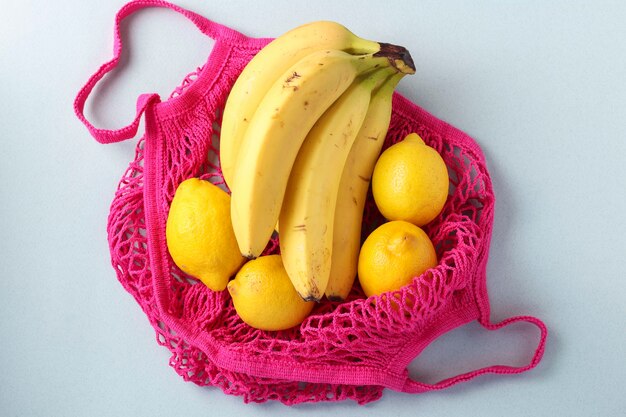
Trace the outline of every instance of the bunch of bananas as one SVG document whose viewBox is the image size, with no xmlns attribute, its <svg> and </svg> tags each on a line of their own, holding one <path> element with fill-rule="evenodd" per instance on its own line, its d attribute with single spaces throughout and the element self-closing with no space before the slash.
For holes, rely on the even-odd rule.
<svg viewBox="0 0 626 417">
<path fill-rule="evenodd" d="M 348 295 L 356 275 L 363 210 L 371 175 L 389 127 L 393 91 L 402 77 L 416 72 L 410 55 L 404 47 L 361 39 L 339 23 L 320 21 L 295 28 L 271 42 L 252 59 L 238 78 L 227 100 L 223 116 L 220 147 L 220 162 L 224 178 L 231 191 L 231 214 L 234 231 L 241 253 L 250 259 L 260 256 L 278 225 L 281 253 L 285 268 L 296 290 L 303 299 L 319 301 L 325 294 L 328 299 L 342 300 Z"/>
</svg>

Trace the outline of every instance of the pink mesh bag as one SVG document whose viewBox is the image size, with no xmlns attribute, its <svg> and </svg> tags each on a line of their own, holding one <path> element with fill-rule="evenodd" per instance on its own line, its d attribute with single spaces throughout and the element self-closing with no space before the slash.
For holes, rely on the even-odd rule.
<svg viewBox="0 0 626 417">
<path fill-rule="evenodd" d="M 111 206 L 107 228 L 112 264 L 122 285 L 135 298 L 155 330 L 158 343 L 171 351 L 170 364 L 183 379 L 204 386 L 217 386 L 226 393 L 242 396 L 245 402 L 281 401 L 286 404 L 353 399 L 361 405 L 379 399 L 385 388 L 410 393 L 443 389 L 485 373 L 512 374 L 524 372 L 536 366 L 543 355 L 547 332 L 544 322 L 530 316 L 513 317 L 496 324 L 491 323 L 486 283 L 486 268 L 493 220 L 494 194 L 484 158 L 479 146 L 468 135 L 432 116 L 396 92 L 386 147 L 417 131 L 427 144 L 440 151 L 450 171 L 450 195 L 442 214 L 425 228 L 437 248 L 440 264 L 391 296 L 366 298 L 356 282 L 346 303 L 321 301 L 301 326 L 286 331 L 270 332 L 253 329 L 238 319 L 228 292 L 214 292 L 179 270 L 169 257 L 165 237 L 165 225 L 171 200 L 179 183 L 192 176 L 223 184 L 219 163 L 220 115 L 231 87 L 248 61 L 272 39 L 251 38 L 170 3 L 148 0 L 128 3 L 118 13 L 115 20 L 114 58 L 100 67 L 79 92 L 74 103 L 75 112 L 98 142 L 111 143 L 135 137 L 142 114 L 145 118 L 145 134 L 137 144 L 135 157 L 122 177 Z M 122 46 L 118 24 L 125 18 L 143 7 L 167 7 L 187 17 L 205 34 L 216 41 L 206 64 L 192 74 L 163 102 L 157 94 L 143 94 L 137 100 L 137 115 L 129 125 L 117 130 L 96 129 L 84 116 L 85 101 L 96 83 L 118 63 Z M 406 366 L 439 335 L 474 320 L 491 331 L 519 321 L 531 323 L 541 331 L 539 341 L 530 363 L 521 367 L 494 365 L 452 377 L 431 385 L 411 379 Z M 365 210 L 363 236 L 383 221 L 370 195 Z M 279 243 L 273 240 L 264 253 L 277 253 Z"/>
</svg>

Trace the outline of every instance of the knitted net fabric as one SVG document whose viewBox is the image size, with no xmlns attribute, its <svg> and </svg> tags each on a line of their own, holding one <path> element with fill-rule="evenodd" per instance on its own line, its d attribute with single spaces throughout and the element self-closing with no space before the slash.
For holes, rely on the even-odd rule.
<svg viewBox="0 0 626 417">
<path fill-rule="evenodd" d="M 354 369 L 387 369 L 398 359 L 405 368 L 405 352 L 431 330 L 434 323 L 454 314 L 459 308 L 475 302 L 476 287 L 483 280 L 493 214 L 494 199 L 489 177 L 481 155 L 473 143 L 453 140 L 408 110 L 413 105 L 397 93 L 394 97 L 394 109 L 385 148 L 415 131 L 442 155 L 449 169 L 451 185 L 449 198 L 441 214 L 424 228 L 436 247 L 440 262 L 437 267 L 414 279 L 410 285 L 385 296 L 366 298 L 356 281 L 348 300 L 342 303 L 323 300 L 299 327 L 284 331 L 271 332 L 254 329 L 243 323 L 236 313 L 228 292 L 214 292 L 177 268 L 165 249 L 156 254 L 149 250 L 148 237 L 152 236 L 156 247 L 165 248 L 165 235 L 152 235 L 146 223 L 146 204 L 154 204 L 159 215 L 155 220 L 163 231 L 170 203 L 179 183 L 190 177 L 200 177 L 226 188 L 219 167 L 220 120 L 227 94 L 239 73 L 256 52 L 255 48 L 233 46 L 227 61 L 214 68 L 201 68 L 189 75 L 170 97 L 182 96 L 202 71 L 219 71 L 214 88 L 206 90 L 195 106 L 186 108 L 175 117 L 160 118 L 158 127 L 163 142 L 160 146 L 163 163 L 155 167 L 152 191 L 145 189 L 145 137 L 138 142 L 134 159 L 121 179 L 112 204 L 107 228 L 113 265 L 123 286 L 138 302 L 157 333 L 157 342 L 171 350 L 170 364 L 184 379 L 200 385 L 217 386 L 226 393 L 243 396 L 246 402 L 280 401 L 286 404 L 352 399 L 362 404 L 379 399 L 384 388 L 380 385 L 335 383 L 331 376 Z M 235 372 L 217 364 L 214 358 L 224 352 L 251 364 L 260 361 L 284 368 L 303 367 L 316 370 L 321 376 L 317 382 L 260 376 L 244 372 Z M 369 194 L 365 209 L 363 225 L 363 237 L 384 221 Z M 201 335 L 211 341 L 214 350 L 209 353 L 165 323 L 174 320 L 190 334 Z M 274 236 L 264 253 L 279 253 L 278 237 Z M 151 264 L 168 273 L 156 276 Z M 159 299 L 156 288 L 166 296 Z"/>
</svg>

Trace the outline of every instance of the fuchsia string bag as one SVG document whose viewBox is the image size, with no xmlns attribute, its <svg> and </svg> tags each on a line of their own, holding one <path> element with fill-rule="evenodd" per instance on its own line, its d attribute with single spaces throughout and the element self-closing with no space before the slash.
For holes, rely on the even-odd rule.
<svg viewBox="0 0 626 417">
<path fill-rule="evenodd" d="M 98 142 L 111 143 L 135 137 L 142 114 L 145 118 L 145 134 L 137 144 L 135 157 L 121 179 L 111 207 L 107 228 L 112 264 L 122 285 L 136 299 L 156 331 L 158 343 L 171 350 L 170 365 L 186 380 L 204 386 L 219 386 L 225 393 L 242 396 L 245 402 L 281 401 L 286 404 L 351 399 L 363 404 L 379 399 L 386 388 L 411 394 L 443 389 L 485 373 L 516 374 L 536 367 L 543 354 L 548 330 L 539 319 L 528 316 L 513 317 L 496 324 L 491 323 L 486 283 L 486 269 L 492 228 L 495 199 L 484 156 L 473 138 L 434 117 L 396 92 L 393 103 L 393 113 L 385 148 L 415 131 L 442 155 L 450 171 L 450 195 L 442 213 L 424 228 L 436 247 L 440 264 L 390 296 L 365 298 L 357 282 L 345 303 L 322 301 L 299 327 L 275 333 L 251 328 L 239 319 L 227 291 L 215 292 L 180 271 L 173 263 L 166 247 L 165 228 L 170 203 L 178 185 L 187 178 L 198 177 L 223 185 L 219 162 L 220 116 L 230 89 L 248 61 L 272 39 L 251 38 L 175 5 L 156 0 L 130 2 L 118 12 L 115 22 L 114 58 L 99 69 L 75 97 L 75 112 Z M 95 84 L 118 64 L 122 46 L 119 25 L 124 18 L 144 7 L 166 7 L 184 15 L 216 43 L 205 65 L 190 76 L 163 102 L 157 94 L 140 95 L 135 118 L 129 125 L 115 131 L 96 128 L 84 117 L 84 104 Z M 521 367 L 496 365 L 461 374 L 430 385 L 411 379 L 406 366 L 441 334 L 474 320 L 491 331 L 521 321 L 533 324 L 541 331 L 539 341 L 530 363 Z M 365 209 L 363 237 L 383 221 L 370 195 Z M 278 242 L 274 239 L 264 253 L 278 253 Z"/>
</svg>

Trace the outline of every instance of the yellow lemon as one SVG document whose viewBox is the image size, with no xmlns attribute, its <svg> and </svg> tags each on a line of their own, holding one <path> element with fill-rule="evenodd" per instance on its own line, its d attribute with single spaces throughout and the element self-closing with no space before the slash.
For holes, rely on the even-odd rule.
<svg viewBox="0 0 626 417">
<path fill-rule="evenodd" d="M 230 281 L 227 287 L 233 301 L 235 309 L 242 320 L 249 325 L 257 329 L 274 331 L 288 329 L 301 323 L 310 313 L 316 302 L 305 302 L 296 291 L 286 272 L 280 255 L 269 255 L 259 257 L 246 263 L 237 274 L 234 280 Z"/>
<path fill-rule="evenodd" d="M 420 227 L 405 221 L 391 221 L 380 226 L 369 235 L 363 244 L 358 258 L 358 275 L 359 281 L 367 297 L 399 289 L 411 282 L 412 278 L 418 276 L 437 265 L 437 256 L 433 245 L 427 234 Z"/>
<path fill-rule="evenodd" d="M 171 204 L 166 226 L 166 237 L 168 249 L 175 264 L 185 273 L 201 280 L 206 286 L 215 291 L 221 291 L 225 289 L 230 277 L 235 274 L 245 260 L 239 250 L 231 223 L 230 210 L 230 195 L 208 181 L 192 178 L 182 182 L 178 187 Z"/>
<path fill-rule="evenodd" d="M 403 220 L 408 221 L 418 226 L 422 226 L 433 220 L 441 211 L 448 197 L 449 180 L 447 168 L 442 158 L 434 148 L 427 146 L 417 134 L 412 133 L 402 141 L 393 145 L 383 152 L 376 163 L 372 177 L 372 190 L 375 203 L 385 218 L 389 220 Z"/>
</svg>

